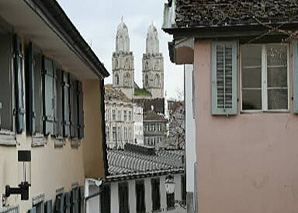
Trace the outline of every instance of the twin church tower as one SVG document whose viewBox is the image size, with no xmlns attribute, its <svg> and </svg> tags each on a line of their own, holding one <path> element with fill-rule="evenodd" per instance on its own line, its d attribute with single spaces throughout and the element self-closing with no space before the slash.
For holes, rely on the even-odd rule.
<svg viewBox="0 0 298 213">
<path fill-rule="evenodd" d="M 164 60 L 162 55 L 159 51 L 159 44 L 158 33 L 156 28 L 152 23 L 148 29 L 146 41 L 146 52 L 147 53 L 143 54 L 142 65 L 143 89 L 140 89 L 137 85 L 134 80 L 134 56 L 132 51 L 130 51 L 130 40 L 127 26 L 122 20 L 117 29 L 116 42 L 116 50 L 113 54 L 112 60 L 113 82 L 113 87 L 121 90 L 128 98 L 133 99 L 141 99 L 139 98 L 149 99 L 164 98 Z"/>
</svg>

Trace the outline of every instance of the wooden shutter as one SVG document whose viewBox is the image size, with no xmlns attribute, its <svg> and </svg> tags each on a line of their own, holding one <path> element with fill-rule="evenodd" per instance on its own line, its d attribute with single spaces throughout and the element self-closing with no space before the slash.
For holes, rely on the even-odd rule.
<svg viewBox="0 0 298 213">
<path fill-rule="evenodd" d="M 36 213 L 36 207 L 34 207 L 30 210 L 28 210 L 28 213 Z"/>
<path fill-rule="evenodd" d="M 71 194 L 69 193 L 65 193 L 65 213 L 70 213 L 71 211 Z"/>
<path fill-rule="evenodd" d="M 52 200 L 50 200 L 46 202 L 45 205 L 45 213 L 52 213 L 53 212 L 52 205 Z"/>
<path fill-rule="evenodd" d="M 55 109 L 54 102 L 54 73 L 53 64 L 52 60 L 49 59 L 44 57 L 43 60 L 43 89 L 44 113 L 44 134 L 47 135 L 53 135 L 54 133 L 54 107 Z"/>
<path fill-rule="evenodd" d="M 102 191 L 100 195 L 100 199 L 101 205 L 100 204 L 101 210 L 101 212 L 110 213 L 111 198 L 110 191 L 110 185 L 103 185 L 102 187 Z"/>
<path fill-rule="evenodd" d="M 78 138 L 78 91 L 77 86 L 78 86 L 76 78 L 74 75 L 70 75 L 70 106 L 71 130 L 71 137 L 74 138 Z"/>
<path fill-rule="evenodd" d="M 63 109 L 63 136 L 66 137 L 70 137 L 70 89 L 69 78 L 69 74 L 65 72 L 63 72 Z"/>
<path fill-rule="evenodd" d="M 27 133 L 30 135 L 35 135 L 35 126 L 36 122 L 35 121 L 36 117 L 35 113 L 35 95 L 34 91 L 35 87 L 34 74 L 34 50 L 33 45 L 30 41 L 29 46 L 27 51 L 26 70 L 26 107 L 27 115 L 26 119 L 27 123 Z M 36 98 L 40 98 L 41 97 L 36 97 Z"/>
<path fill-rule="evenodd" d="M 160 210 L 160 182 L 159 178 L 153 178 L 155 179 L 151 179 L 152 195 L 152 205 L 153 211 Z"/>
<path fill-rule="evenodd" d="M 71 192 L 71 205 L 72 213 L 78 213 L 79 211 L 79 202 L 78 204 L 79 198 L 79 188 L 74 188 Z"/>
<path fill-rule="evenodd" d="M 83 97 L 82 82 L 78 81 L 77 84 L 78 84 L 77 87 L 78 104 L 78 138 L 81 139 L 84 137 L 84 129 L 85 125 L 84 124 L 84 118 L 83 101 Z"/>
<path fill-rule="evenodd" d="M 54 130 L 55 136 L 59 138 L 63 138 L 63 84 L 62 80 L 63 76 L 61 69 L 59 69 L 56 65 L 55 68 L 55 79 L 54 83 L 55 89 L 55 117 Z"/>
<path fill-rule="evenodd" d="M 80 211 L 78 212 L 83 213 L 85 212 L 85 198 L 84 194 L 85 194 L 84 186 L 80 186 L 79 189 L 80 198 L 79 201 L 80 206 L 79 209 Z"/>
<path fill-rule="evenodd" d="M 53 212 L 58 213 L 64 213 L 64 196 L 65 198 L 64 194 L 61 194 L 57 195 L 55 203 L 55 211 Z"/>
<path fill-rule="evenodd" d="M 298 114 L 298 42 L 294 42 L 293 50 L 294 54 L 294 113 Z"/>
<path fill-rule="evenodd" d="M 23 62 L 22 47 L 22 43 L 21 38 L 16 35 L 15 37 L 14 46 L 14 61 L 15 81 L 15 95 L 16 105 L 15 109 L 16 121 L 16 130 L 18 134 L 22 133 L 25 127 L 25 122 L 24 117 L 25 119 L 25 113 L 23 95 L 24 91 L 23 90 Z"/>
<path fill-rule="evenodd" d="M 118 188 L 119 204 L 119 213 L 121 212 L 122 213 L 129 213 L 129 200 L 128 183 L 126 182 L 122 182 L 124 183 L 119 183 Z"/>
<path fill-rule="evenodd" d="M 237 72 L 238 68 L 237 61 L 237 42 L 212 42 L 212 62 L 211 66 L 212 72 L 212 115 L 237 115 Z"/>
</svg>

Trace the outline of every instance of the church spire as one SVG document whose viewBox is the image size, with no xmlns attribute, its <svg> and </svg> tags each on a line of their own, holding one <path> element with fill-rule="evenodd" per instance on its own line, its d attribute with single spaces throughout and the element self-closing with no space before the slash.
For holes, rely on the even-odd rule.
<svg viewBox="0 0 298 213">
<path fill-rule="evenodd" d="M 149 54 L 154 54 L 159 53 L 159 44 L 158 33 L 156 28 L 153 24 L 153 20 L 152 22 L 148 29 L 146 43 L 146 53 Z"/>
<path fill-rule="evenodd" d="M 118 25 L 116 37 L 116 52 L 130 52 L 130 40 L 128 32 L 128 29 L 126 25 L 123 21 L 123 15 L 121 18 L 121 23 Z"/>
</svg>

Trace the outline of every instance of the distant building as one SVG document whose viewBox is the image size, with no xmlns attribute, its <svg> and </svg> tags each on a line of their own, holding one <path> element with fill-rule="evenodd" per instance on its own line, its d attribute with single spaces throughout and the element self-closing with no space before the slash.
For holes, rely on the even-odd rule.
<svg viewBox="0 0 298 213">
<path fill-rule="evenodd" d="M 151 212 L 186 213 L 185 206 L 186 193 L 185 184 L 184 165 L 183 161 L 184 157 L 184 152 L 180 150 L 162 150 L 156 151 L 152 148 L 146 146 L 142 146 L 127 144 L 124 150 L 108 150 L 109 177 L 107 176 L 106 181 L 101 187 L 100 199 L 92 199 L 92 203 L 89 207 L 87 213 L 99 212 L 104 213 Z M 91 194 L 99 193 L 98 189 L 94 189 Z"/>
<path fill-rule="evenodd" d="M 106 111 L 105 115 L 106 127 L 106 141 L 108 148 L 123 148 L 126 143 L 134 143 L 134 128 L 135 130 L 134 123 L 134 110 L 137 106 L 133 103 L 126 96 L 123 92 L 112 87 L 112 85 L 106 85 L 105 88 L 106 93 L 105 98 L 105 103 Z M 138 124 L 139 127 L 139 121 Z"/>
<path fill-rule="evenodd" d="M 152 24 L 149 26 L 147 34 L 146 43 L 146 52 L 143 56 L 143 60 L 142 61 L 143 65 L 142 69 L 143 81 L 143 88 L 141 88 L 135 83 L 134 78 L 134 59 L 133 52 L 130 51 L 130 40 L 127 25 L 121 19 L 121 23 L 118 25 L 116 37 L 116 48 L 113 54 L 112 59 L 113 81 L 113 87 L 122 91 L 129 99 L 138 100 L 138 99 L 145 100 L 151 100 L 160 99 L 164 101 L 164 60 L 162 55 L 159 51 L 159 44 L 158 33 L 156 27 Z"/>
<path fill-rule="evenodd" d="M 166 128 L 167 121 L 164 117 L 163 115 L 156 113 L 152 108 L 152 110 L 145 113 L 144 114 L 144 118 L 143 122 L 144 128 L 144 144 L 150 146 L 154 146 L 152 147 L 159 148 L 164 147 L 167 131 L 167 126 Z"/>
<path fill-rule="evenodd" d="M 144 138 L 143 121 L 143 108 L 140 106 L 136 104 L 135 103 L 133 108 L 134 120 L 134 143 L 137 144 L 144 144 Z"/>
</svg>

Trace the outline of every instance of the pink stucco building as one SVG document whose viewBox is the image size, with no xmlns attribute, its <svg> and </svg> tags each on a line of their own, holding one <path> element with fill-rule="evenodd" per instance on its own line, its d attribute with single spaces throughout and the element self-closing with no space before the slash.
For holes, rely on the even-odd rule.
<svg viewBox="0 0 298 213">
<path fill-rule="evenodd" d="M 177 64 L 191 64 L 194 68 L 185 72 L 193 72 L 192 78 L 186 84 L 192 80 L 194 84 L 191 99 L 185 101 L 187 106 L 192 104 L 195 121 L 195 173 L 194 178 L 196 182 L 193 193 L 194 201 L 198 203 L 198 208 L 189 208 L 187 212 L 212 213 L 295 213 L 298 208 L 298 172 L 297 168 L 298 156 L 298 51 L 297 41 L 298 19 L 297 14 L 298 8 L 294 1 L 265 1 L 264 5 L 257 1 L 234 1 L 230 0 L 210 1 L 198 0 L 194 1 L 174 0 L 165 5 L 164 23 L 163 30 L 173 36 L 173 40 L 168 47 L 172 61 Z M 187 155 L 187 161 L 193 158 Z"/>
</svg>

